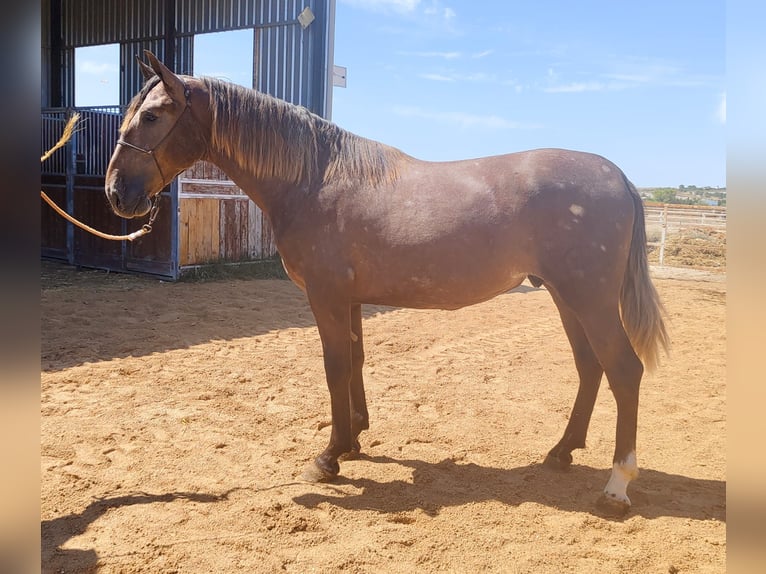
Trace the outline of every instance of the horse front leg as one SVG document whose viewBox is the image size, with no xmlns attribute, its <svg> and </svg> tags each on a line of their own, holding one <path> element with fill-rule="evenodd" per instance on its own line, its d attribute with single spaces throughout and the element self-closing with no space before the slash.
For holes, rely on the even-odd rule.
<svg viewBox="0 0 766 574">
<path fill-rule="evenodd" d="M 302 478 L 311 482 L 330 481 L 339 474 L 340 466 L 338 460 L 340 456 L 353 450 L 353 444 L 350 401 L 351 393 L 350 386 L 352 375 L 352 347 L 350 306 L 347 302 L 335 301 L 325 296 L 319 296 L 308 291 L 309 300 L 317 325 L 323 348 L 324 365 L 328 389 L 330 393 L 332 424 L 330 440 L 326 449 L 311 463 L 303 470 Z"/>
<path fill-rule="evenodd" d="M 351 305 L 352 372 L 350 386 L 351 431 L 353 443 L 352 450 L 343 455 L 343 459 L 353 459 L 358 457 L 361 450 L 361 446 L 358 439 L 361 432 L 369 428 L 369 420 L 363 378 L 364 351 L 363 340 L 361 304 Z"/>
</svg>

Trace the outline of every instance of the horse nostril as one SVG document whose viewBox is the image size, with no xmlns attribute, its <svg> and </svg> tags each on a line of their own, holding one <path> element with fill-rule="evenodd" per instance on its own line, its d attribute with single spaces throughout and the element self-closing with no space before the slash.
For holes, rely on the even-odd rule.
<svg viewBox="0 0 766 574">
<path fill-rule="evenodd" d="M 116 190 L 112 189 L 107 189 L 106 191 L 107 199 L 114 209 L 119 209 L 121 204 L 119 195 Z"/>
</svg>

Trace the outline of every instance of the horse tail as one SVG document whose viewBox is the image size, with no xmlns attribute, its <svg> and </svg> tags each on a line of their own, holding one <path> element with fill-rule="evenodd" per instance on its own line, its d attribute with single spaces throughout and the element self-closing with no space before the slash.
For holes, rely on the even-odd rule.
<svg viewBox="0 0 766 574">
<path fill-rule="evenodd" d="M 625 274 L 620 293 L 620 301 L 622 321 L 635 352 L 639 357 L 648 371 L 652 371 L 659 363 L 660 347 L 667 353 L 669 348 L 669 339 L 663 319 L 665 311 L 655 287 L 650 278 L 647 254 L 644 210 L 642 201 L 635 186 L 623 175 L 634 204 L 634 216 L 632 237 Z"/>
</svg>

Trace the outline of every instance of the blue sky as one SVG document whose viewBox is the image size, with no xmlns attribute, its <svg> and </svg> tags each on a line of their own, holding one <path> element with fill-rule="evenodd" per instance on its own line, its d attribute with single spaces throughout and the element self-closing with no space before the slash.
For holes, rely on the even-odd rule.
<svg viewBox="0 0 766 574">
<path fill-rule="evenodd" d="M 619 165 L 637 186 L 724 186 L 726 176 L 725 1 L 581 1 L 355 0 L 336 0 L 335 63 L 348 69 L 347 88 L 334 87 L 332 120 L 352 132 L 392 145 L 420 159 L 439 161 L 505 153 L 541 147 L 564 147 L 602 154 Z M 252 65 L 248 32 L 236 32 L 227 37 L 198 38 L 195 54 L 196 72 L 247 83 Z M 96 73 L 81 72 L 80 81 L 91 97 L 103 98 L 116 88 L 104 79 L 110 58 L 80 58 L 76 67 Z"/>
</svg>

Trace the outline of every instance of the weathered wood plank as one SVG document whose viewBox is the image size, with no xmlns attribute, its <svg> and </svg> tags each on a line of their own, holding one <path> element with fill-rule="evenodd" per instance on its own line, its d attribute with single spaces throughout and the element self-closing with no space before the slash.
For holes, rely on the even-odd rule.
<svg viewBox="0 0 766 574">
<path fill-rule="evenodd" d="M 229 180 L 225 173 L 216 166 L 214 164 L 203 161 L 198 161 L 179 175 L 183 179 L 197 179 L 220 180 Z"/>
<path fill-rule="evenodd" d="M 220 212 L 221 222 L 220 245 L 219 251 L 223 260 L 232 262 L 246 260 L 248 256 L 247 243 L 248 216 L 247 201 L 235 199 L 220 200 Z"/>
<path fill-rule="evenodd" d="M 277 250 L 271 225 L 266 217 L 262 215 L 262 232 L 263 252 L 262 257 L 272 257 L 277 254 Z"/>
<path fill-rule="evenodd" d="M 239 224 L 236 230 L 237 250 L 237 261 L 248 260 L 248 235 L 247 231 L 249 227 L 249 213 L 248 206 L 249 200 L 246 199 L 242 200 L 236 200 L 236 207 L 238 215 Z"/>
<path fill-rule="evenodd" d="M 208 223 L 206 228 L 209 232 L 209 239 L 206 243 L 207 250 L 205 262 L 214 262 L 220 260 L 220 211 L 216 200 L 200 200 L 205 206 L 206 219 Z"/>
<path fill-rule="evenodd" d="M 179 200 L 181 205 L 179 260 L 180 266 L 217 262 L 232 262 L 262 259 L 277 254 L 271 229 L 261 210 L 234 183 L 224 179 L 215 179 L 223 173 L 214 166 L 198 164 L 182 174 Z M 198 178 L 213 176 L 212 180 L 204 181 Z"/>
<path fill-rule="evenodd" d="M 215 199 L 183 198 L 180 202 L 180 215 L 179 228 L 180 238 L 179 253 L 180 265 L 186 265 L 202 264 L 218 261 L 220 253 L 220 223 L 219 202 Z"/>
<path fill-rule="evenodd" d="M 185 203 L 186 200 L 179 200 L 179 211 L 178 232 L 179 236 L 178 255 L 178 262 L 179 266 L 187 265 L 189 262 L 189 211 L 188 207 Z"/>
<path fill-rule="evenodd" d="M 263 257 L 262 252 L 262 221 L 263 217 L 261 211 L 253 201 L 248 201 L 248 211 L 249 223 L 247 231 L 248 239 L 248 256 L 252 259 L 259 259 Z"/>
</svg>

